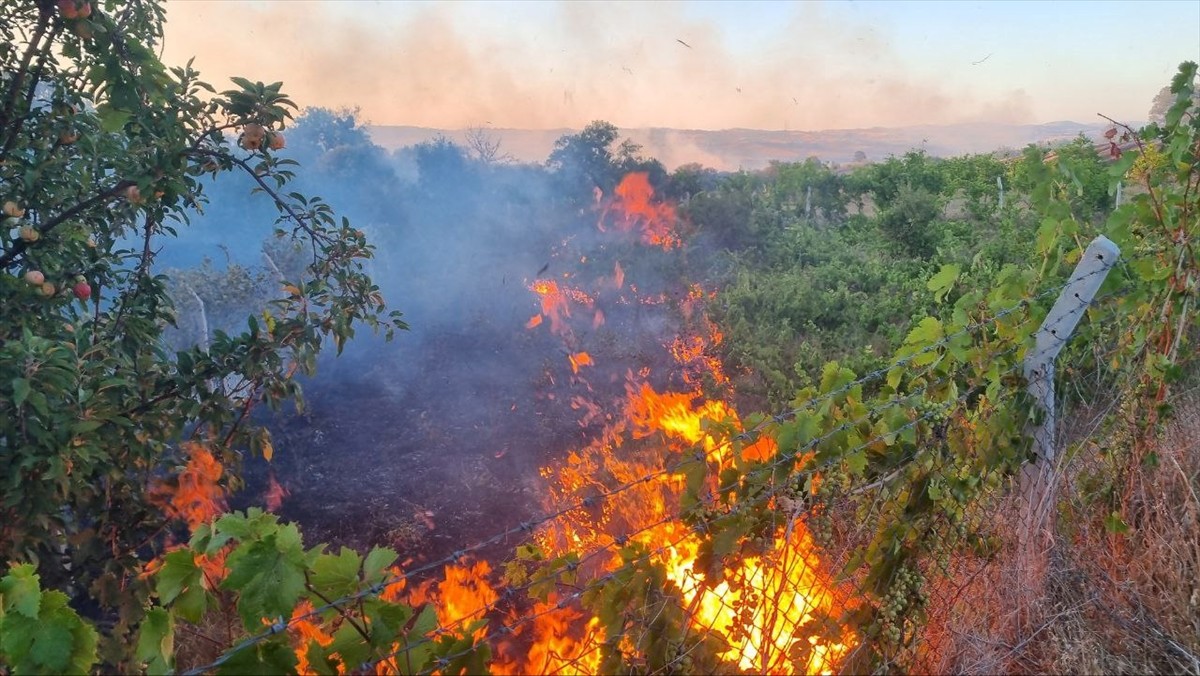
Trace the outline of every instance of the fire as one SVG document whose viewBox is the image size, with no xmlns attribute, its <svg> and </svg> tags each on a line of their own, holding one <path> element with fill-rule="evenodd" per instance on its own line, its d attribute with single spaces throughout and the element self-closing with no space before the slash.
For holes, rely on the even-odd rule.
<svg viewBox="0 0 1200 676">
<path fill-rule="evenodd" d="M 664 471 L 682 458 L 707 463 L 707 489 L 715 491 L 721 471 L 777 458 L 779 450 L 768 436 L 740 446 L 726 442 L 711 431 L 715 424 L 740 429 L 738 413 L 725 401 L 701 396 L 706 383 L 724 387 L 730 382 L 715 351 L 724 336 L 703 310 L 705 303 L 716 295 L 694 284 L 678 304 L 687 329 L 663 345 L 682 372 L 687 392 L 660 391 L 647 383 L 648 367 L 627 375 L 625 397 L 616 412 L 601 415 L 595 402 L 576 397 L 571 404 L 588 423 L 607 419 L 608 423 L 591 443 L 570 453 L 563 461 L 541 468 L 549 512 L 583 503 L 542 528 L 534 538 L 550 557 L 572 552 L 602 552 L 590 562 L 593 575 L 620 565 L 614 545 L 627 539 L 645 545 L 679 590 L 694 629 L 721 637 L 727 647 L 720 657 L 743 670 L 758 673 L 831 672 L 857 640 L 852 634 L 816 637 L 815 627 L 827 627 L 826 618 L 837 618 L 847 602 L 823 566 L 805 523 L 794 515 L 782 515 L 779 530 L 762 545 L 747 544 L 740 559 L 727 563 L 719 579 L 709 582 L 699 562 L 702 539 L 677 517 L 687 481 L 683 471 Z M 599 622 L 568 607 L 542 613 L 550 607 L 538 604 L 531 629 L 519 633 L 530 645 L 525 659 L 504 661 L 497 673 L 596 673 L 600 664 L 594 660 Z M 670 204 L 656 203 L 647 173 L 628 174 L 605 207 L 605 215 L 614 214 L 617 231 L 639 231 L 643 243 L 668 250 L 681 244 L 674 232 L 675 214 Z M 671 300 L 663 293 L 644 295 L 630 282 L 631 302 L 663 306 Z M 626 289 L 625 270 L 616 262 L 611 276 L 601 279 L 597 288 Z M 555 322 L 548 299 L 561 289 L 530 287 L 542 298 L 543 315 Z M 578 373 L 580 352 L 568 356 L 573 372 Z M 618 486 L 621 495 L 606 499 L 588 500 L 612 492 Z"/>
<path fill-rule="evenodd" d="M 166 516 L 184 520 L 192 532 L 200 525 L 208 522 L 225 510 L 225 490 L 219 483 L 223 473 L 223 467 L 210 451 L 196 442 L 185 442 L 182 447 L 188 455 L 188 462 L 175 481 L 157 481 L 151 487 L 149 492 L 151 501 L 160 506 Z"/>
<path fill-rule="evenodd" d="M 290 493 L 276 480 L 273 470 L 269 477 L 268 488 L 264 496 L 265 505 L 268 512 L 276 512 L 281 507 L 283 499 Z"/>
<path fill-rule="evenodd" d="M 578 353 L 568 355 L 568 359 L 573 373 L 579 373 L 579 369 L 584 366 L 591 366 L 595 364 L 591 356 L 586 352 L 580 352 Z"/>
<path fill-rule="evenodd" d="M 682 243 L 674 229 L 677 218 L 674 207 L 668 203 L 654 201 L 655 194 L 647 172 L 633 172 L 626 175 L 615 189 L 615 196 L 610 207 L 620 218 L 616 223 L 617 229 L 627 232 L 636 227 L 640 229 L 641 239 L 646 244 L 668 250 L 680 247 Z M 603 218 L 599 227 L 604 230 Z"/>
<path fill-rule="evenodd" d="M 407 599 L 408 603 L 415 606 L 425 603 L 431 603 L 436 611 L 440 627 L 447 628 L 458 628 L 482 619 L 499 597 L 488 581 L 491 569 L 487 562 L 482 560 L 466 565 L 449 565 L 444 570 L 444 579 L 435 585 L 432 580 L 415 588 Z M 486 632 L 486 627 L 479 627 L 472 633 L 478 641 Z"/>
<path fill-rule="evenodd" d="M 544 318 L 549 320 L 551 332 L 564 337 L 571 334 L 566 321 L 571 317 L 571 303 L 591 309 L 595 305 L 591 296 L 581 290 L 560 284 L 553 279 L 538 279 L 528 286 L 540 298 L 540 315 L 534 315 L 526 324 L 526 328 L 532 329 L 542 324 Z"/>
</svg>

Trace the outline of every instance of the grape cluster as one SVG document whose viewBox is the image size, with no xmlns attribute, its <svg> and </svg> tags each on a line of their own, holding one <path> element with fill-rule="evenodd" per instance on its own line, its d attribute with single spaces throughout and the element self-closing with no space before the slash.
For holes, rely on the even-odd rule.
<svg viewBox="0 0 1200 676">
<path fill-rule="evenodd" d="M 876 634 L 885 645 L 900 646 L 904 643 L 906 626 L 910 626 L 915 619 L 915 614 L 925 608 L 928 603 L 928 597 L 925 587 L 923 574 L 910 566 L 906 565 L 899 568 L 895 573 L 891 587 L 881 601 L 875 625 Z"/>
<path fill-rule="evenodd" d="M 917 414 L 917 418 L 922 420 L 929 425 L 936 426 L 946 422 L 949 416 L 951 407 L 949 407 L 944 404 L 926 399 L 922 399 L 914 405 L 914 409 Z"/>
</svg>

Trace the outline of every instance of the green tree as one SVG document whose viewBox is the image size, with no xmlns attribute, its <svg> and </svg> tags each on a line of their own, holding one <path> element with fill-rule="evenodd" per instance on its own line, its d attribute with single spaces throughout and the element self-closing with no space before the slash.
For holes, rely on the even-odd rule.
<svg viewBox="0 0 1200 676">
<path fill-rule="evenodd" d="M 922 188 L 915 188 L 902 184 L 896 196 L 881 213 L 879 217 L 879 228 L 906 253 L 915 257 L 928 258 L 935 252 L 939 234 L 935 224 L 941 213 L 936 195 Z"/>
<path fill-rule="evenodd" d="M 109 664 L 119 664 L 131 629 L 138 622 L 148 590 L 133 573 L 161 542 L 165 517 L 147 501 L 151 478 L 181 461 L 180 440 L 195 440 L 233 466 L 244 452 L 260 453 L 266 434 L 248 424 L 248 413 L 259 401 L 274 405 L 299 394 L 295 374 L 311 372 L 327 340 L 340 348 L 362 325 L 391 332 L 403 326 L 361 267 L 373 249 L 347 221 L 338 219 L 324 201 L 289 190 L 293 162 L 279 158 L 283 129 L 295 108 L 280 86 L 233 78 L 234 88 L 217 92 L 190 67 L 168 68 L 155 56 L 165 14 L 158 3 L 15 0 L 0 7 L 0 196 L 5 211 L 0 271 L 0 560 L 35 563 L 44 585 L 91 598 L 94 607 L 120 610 L 118 623 L 101 646 Z M 244 229 L 301 246 L 306 258 L 297 275 L 270 284 L 269 305 L 259 316 L 243 317 L 237 332 L 214 331 L 208 344 L 171 353 L 163 347 L 164 332 L 175 318 L 166 278 L 154 263 L 155 252 L 171 245 L 176 229 L 207 202 L 206 176 L 238 181 L 275 207 L 277 222 L 244 222 Z"/>
</svg>

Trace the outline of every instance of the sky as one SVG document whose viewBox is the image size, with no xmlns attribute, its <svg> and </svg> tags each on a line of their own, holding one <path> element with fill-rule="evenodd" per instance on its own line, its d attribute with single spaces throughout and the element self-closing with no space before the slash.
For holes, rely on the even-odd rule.
<svg viewBox="0 0 1200 676">
<path fill-rule="evenodd" d="M 1134 2 L 827 1 L 553 2 L 442 2 L 342 0 L 168 0 L 163 59 L 173 66 L 196 56 L 195 67 L 215 86 L 234 74 L 265 82 L 284 81 L 284 91 L 302 106 L 357 107 L 368 124 L 455 128 L 577 129 L 598 118 L 625 128 L 819 130 L 978 122 L 1025 124 L 1057 121 L 1098 122 L 1097 112 L 1128 122 L 1144 121 L 1151 101 L 1184 60 L 1200 60 L 1200 1 Z"/>
</svg>

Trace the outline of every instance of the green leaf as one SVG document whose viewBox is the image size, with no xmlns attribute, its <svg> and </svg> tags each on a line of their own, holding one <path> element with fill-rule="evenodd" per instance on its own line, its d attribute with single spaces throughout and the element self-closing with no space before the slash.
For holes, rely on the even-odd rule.
<svg viewBox="0 0 1200 676">
<path fill-rule="evenodd" d="M 9 573 L 0 579 L 0 608 L 5 612 L 13 612 L 23 615 L 28 618 L 38 618 L 42 594 L 40 587 L 40 578 L 36 573 L 33 564 L 20 564 L 10 569 Z"/>
<path fill-rule="evenodd" d="M 115 133 L 121 131 L 132 116 L 131 112 L 115 108 L 111 106 L 102 105 L 97 107 L 97 112 L 100 119 L 101 129 L 107 133 Z"/>
<path fill-rule="evenodd" d="M 271 676 L 294 673 L 298 662 L 294 652 L 285 637 L 277 636 L 236 653 L 218 669 L 217 673 L 241 676 Z"/>
<path fill-rule="evenodd" d="M 29 380 L 20 377 L 12 379 L 13 397 L 13 406 L 19 408 L 24 403 L 30 393 L 31 387 Z"/>
<path fill-rule="evenodd" d="M 929 347 L 943 338 L 943 327 L 941 322 L 937 318 L 931 317 L 924 317 L 909 333 L 905 339 L 905 345 L 910 347 L 923 348 Z"/>
<path fill-rule="evenodd" d="M 1121 518 L 1118 512 L 1114 511 L 1109 516 L 1104 519 L 1104 526 L 1107 531 L 1114 534 L 1127 534 L 1131 529 Z"/>
<path fill-rule="evenodd" d="M 328 598 L 340 597 L 354 593 L 358 587 L 361 558 L 358 553 L 347 548 L 341 548 L 339 555 L 323 554 L 318 556 L 312 565 L 312 574 L 310 580 L 313 588 Z"/>
<path fill-rule="evenodd" d="M 375 547 L 366 556 L 363 566 L 364 579 L 370 584 L 376 584 L 382 581 L 387 574 L 387 568 L 393 564 L 398 557 L 398 553 L 388 548 Z"/>
<path fill-rule="evenodd" d="M 179 549 L 168 553 L 164 558 L 164 562 L 156 577 L 157 591 L 160 601 L 167 606 L 186 590 L 202 583 L 202 572 L 196 564 L 194 553 L 187 549 Z"/>
<path fill-rule="evenodd" d="M 173 670 L 174 643 L 174 621 L 172 616 L 163 608 L 153 608 L 145 616 L 139 629 L 136 657 L 147 665 L 146 669 L 148 674 L 167 674 Z"/>
<path fill-rule="evenodd" d="M 848 471 L 857 476 L 861 476 L 867 465 L 866 453 L 865 449 L 859 449 L 846 455 L 844 459 Z"/>
<path fill-rule="evenodd" d="M 258 541 L 242 544 L 229 555 L 227 562 L 230 572 L 220 587 L 240 592 L 237 609 L 247 629 L 253 631 L 261 627 L 263 618 L 290 617 L 296 603 L 303 592 L 305 583 L 303 552 L 293 547 L 278 548 L 280 541 L 273 533 Z"/>
<path fill-rule="evenodd" d="M 953 287 L 961 272 L 960 266 L 953 264 L 949 264 L 942 266 L 939 272 L 930 279 L 927 284 L 927 288 L 934 293 L 935 301 L 941 302 Z"/>
</svg>

